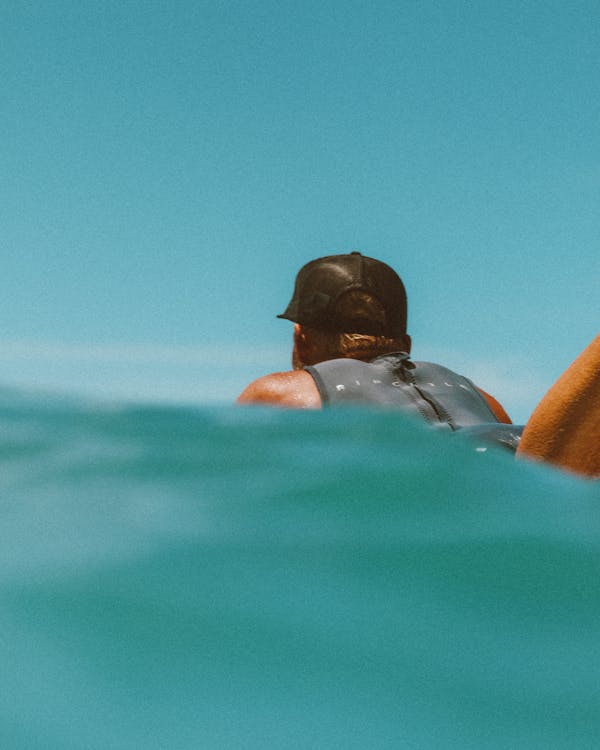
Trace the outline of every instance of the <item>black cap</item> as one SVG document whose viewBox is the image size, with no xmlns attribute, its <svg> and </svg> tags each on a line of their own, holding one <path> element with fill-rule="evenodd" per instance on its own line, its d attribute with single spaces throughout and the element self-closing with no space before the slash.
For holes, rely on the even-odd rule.
<svg viewBox="0 0 600 750">
<path fill-rule="evenodd" d="M 381 261 L 353 252 L 349 254 L 332 255 L 316 259 L 303 266 L 297 274 L 293 297 L 284 313 L 276 316 L 316 328 L 351 333 L 360 333 L 397 338 L 406 333 L 407 311 L 406 292 L 402 281 L 393 269 Z M 346 313 L 342 317 L 336 309 L 336 303 L 344 293 L 355 290 L 362 291 L 372 296 L 382 308 L 378 313 L 359 311 L 354 315 Z"/>
</svg>

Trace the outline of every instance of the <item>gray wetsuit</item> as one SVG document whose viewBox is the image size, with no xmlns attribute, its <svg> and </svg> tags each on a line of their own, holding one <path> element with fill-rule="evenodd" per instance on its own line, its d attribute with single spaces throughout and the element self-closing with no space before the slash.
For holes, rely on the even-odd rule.
<svg viewBox="0 0 600 750">
<path fill-rule="evenodd" d="M 483 396 L 469 379 L 437 364 L 426 362 L 412 362 L 405 353 L 394 353 L 378 357 L 370 362 L 344 358 L 325 361 L 305 368 L 310 373 L 314 380 L 324 405 L 349 404 L 362 404 L 401 409 L 419 416 L 428 423 L 456 430 L 467 428 L 484 441 L 496 442 L 514 450 L 518 442 L 522 428 L 500 423 Z"/>
</svg>

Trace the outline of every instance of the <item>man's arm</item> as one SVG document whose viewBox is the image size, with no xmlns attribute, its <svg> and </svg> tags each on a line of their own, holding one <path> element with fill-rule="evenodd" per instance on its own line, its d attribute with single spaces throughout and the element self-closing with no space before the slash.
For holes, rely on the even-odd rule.
<svg viewBox="0 0 600 750">
<path fill-rule="evenodd" d="M 512 421 L 500 403 L 492 396 L 477 386 L 477 389 L 487 402 L 490 408 L 500 423 L 512 424 Z"/>
<path fill-rule="evenodd" d="M 257 379 L 247 386 L 237 399 L 237 404 L 261 404 L 293 408 L 321 408 L 322 404 L 319 392 L 311 375 L 303 370 L 294 370 L 294 371 L 275 373 L 267 375 Z"/>
</svg>

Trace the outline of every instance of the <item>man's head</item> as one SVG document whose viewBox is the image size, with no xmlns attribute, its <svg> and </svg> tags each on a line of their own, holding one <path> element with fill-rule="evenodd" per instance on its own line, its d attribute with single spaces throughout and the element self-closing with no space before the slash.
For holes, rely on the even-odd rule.
<svg viewBox="0 0 600 750">
<path fill-rule="evenodd" d="M 294 367 L 338 357 L 368 359 L 389 351 L 410 351 L 410 338 L 406 333 L 407 305 L 405 288 L 399 276 L 388 265 L 356 252 L 348 254 L 326 256 L 312 261 L 304 266 L 297 275 L 293 297 L 284 313 L 278 316 L 295 322 Z"/>
</svg>

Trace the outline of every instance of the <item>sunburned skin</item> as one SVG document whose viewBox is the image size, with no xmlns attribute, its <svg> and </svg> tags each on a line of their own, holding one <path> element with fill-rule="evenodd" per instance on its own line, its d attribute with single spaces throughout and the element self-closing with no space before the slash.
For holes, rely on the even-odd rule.
<svg viewBox="0 0 600 750">
<path fill-rule="evenodd" d="M 240 395 L 237 400 L 237 404 L 260 404 L 291 408 L 319 409 L 322 405 L 321 398 L 314 381 L 307 371 L 301 370 L 292 370 L 294 371 L 274 373 L 259 378 L 251 383 Z"/>
<path fill-rule="evenodd" d="M 549 462 L 563 469 L 591 478 L 600 478 L 600 334 L 591 343 L 563 374 L 547 393 L 534 411 L 526 426 L 517 452 L 519 456 L 535 460 Z"/>
</svg>

